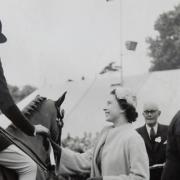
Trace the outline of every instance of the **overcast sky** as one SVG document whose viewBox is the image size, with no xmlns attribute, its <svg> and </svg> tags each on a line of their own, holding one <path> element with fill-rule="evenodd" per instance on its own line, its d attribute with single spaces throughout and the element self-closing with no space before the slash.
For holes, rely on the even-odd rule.
<svg viewBox="0 0 180 180">
<path fill-rule="evenodd" d="M 147 72 L 150 65 L 150 59 L 147 55 L 147 45 L 144 40 L 149 36 L 155 36 L 156 32 L 153 29 L 154 22 L 161 13 L 172 9 L 178 2 L 178 0 L 120 0 L 111 0 L 109 3 L 104 0 L 52 0 L 0 0 L 0 18 L 3 24 L 3 32 L 8 36 L 8 43 L 0 45 L 0 55 L 4 68 L 5 73 L 10 84 L 18 85 L 31 84 L 40 87 L 44 83 L 59 83 L 69 78 L 77 80 L 82 76 L 93 78 L 106 65 L 112 61 L 119 62 L 120 56 L 120 31 L 123 38 L 123 45 L 126 40 L 133 40 L 138 42 L 138 46 L 136 52 L 130 52 L 123 48 L 123 59 L 124 75 L 132 75 Z M 120 13 L 120 8 L 123 11 Z"/>
</svg>

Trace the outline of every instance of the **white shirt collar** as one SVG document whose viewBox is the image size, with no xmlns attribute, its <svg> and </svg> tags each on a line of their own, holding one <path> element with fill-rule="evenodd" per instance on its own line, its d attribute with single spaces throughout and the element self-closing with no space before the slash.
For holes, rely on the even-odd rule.
<svg viewBox="0 0 180 180">
<path fill-rule="evenodd" d="M 150 138 L 150 133 L 151 127 L 146 124 L 146 128 L 149 136 Z M 156 123 L 156 124 L 153 128 L 155 132 L 156 135 L 157 133 L 158 127 L 158 123 Z"/>
</svg>

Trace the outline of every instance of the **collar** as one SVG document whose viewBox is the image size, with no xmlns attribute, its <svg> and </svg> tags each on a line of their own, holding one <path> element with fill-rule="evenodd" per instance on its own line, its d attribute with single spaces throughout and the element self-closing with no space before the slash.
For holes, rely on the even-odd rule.
<svg viewBox="0 0 180 180">
<path fill-rule="evenodd" d="M 121 131 L 124 130 L 126 131 L 127 129 L 132 128 L 132 124 L 127 122 L 127 123 L 122 124 L 118 126 L 114 126 L 113 124 L 112 128 L 115 129 L 121 129 Z"/>
<path fill-rule="evenodd" d="M 156 135 L 157 133 L 158 127 L 158 123 L 156 123 L 156 125 L 152 127 L 154 130 Z M 151 127 L 146 124 L 146 128 L 149 136 L 150 136 L 150 133 Z"/>
</svg>

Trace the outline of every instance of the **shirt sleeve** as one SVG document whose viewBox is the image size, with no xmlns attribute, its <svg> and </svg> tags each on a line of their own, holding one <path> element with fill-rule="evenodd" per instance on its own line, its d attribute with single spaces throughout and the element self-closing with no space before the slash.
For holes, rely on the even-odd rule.
<svg viewBox="0 0 180 180">
<path fill-rule="evenodd" d="M 87 151 L 84 153 L 78 153 L 73 151 L 66 148 L 62 148 L 62 151 L 60 164 L 58 172 L 61 174 L 68 174 L 72 175 L 75 174 L 90 173 L 91 168 L 91 164 L 92 160 L 93 149 L 91 149 Z"/>
<path fill-rule="evenodd" d="M 9 91 L 6 80 L 4 74 L 4 72 L 2 66 L 1 59 L 0 61 L 0 108 L 3 113 L 6 109 L 7 109 L 14 104 L 14 102 L 9 92 Z"/>
<path fill-rule="evenodd" d="M 16 126 L 25 133 L 29 135 L 33 136 L 34 134 L 35 129 L 33 125 L 31 125 L 27 119 L 24 116 L 14 102 L 11 95 L 10 94 L 7 83 L 5 78 L 4 73 L 2 66 L 1 59 L 0 62 L 0 109 L 5 116 L 9 118 L 9 120 L 11 120 L 15 126 Z"/>
</svg>

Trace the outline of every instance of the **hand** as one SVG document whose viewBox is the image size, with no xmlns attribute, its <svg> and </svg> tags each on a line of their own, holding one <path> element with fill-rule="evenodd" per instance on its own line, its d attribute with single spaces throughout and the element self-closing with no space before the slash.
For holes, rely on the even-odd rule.
<svg viewBox="0 0 180 180">
<path fill-rule="evenodd" d="M 103 180 L 103 177 L 94 177 L 93 178 L 89 178 L 86 180 Z"/>
<path fill-rule="evenodd" d="M 34 125 L 35 129 L 35 134 L 42 134 L 48 136 L 49 136 L 49 129 L 45 127 L 44 126 L 39 124 L 40 125 Z"/>
</svg>

